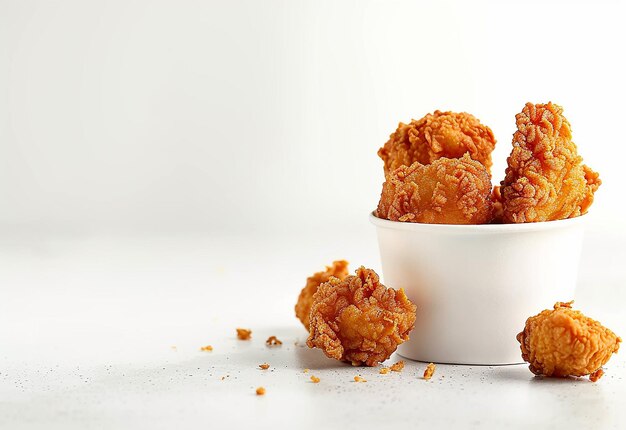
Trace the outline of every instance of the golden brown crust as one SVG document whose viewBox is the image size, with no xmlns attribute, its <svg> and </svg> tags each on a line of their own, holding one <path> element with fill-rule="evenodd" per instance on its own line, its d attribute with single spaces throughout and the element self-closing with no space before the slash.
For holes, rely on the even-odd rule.
<svg viewBox="0 0 626 430">
<path fill-rule="evenodd" d="M 282 345 L 282 341 L 281 341 L 275 336 L 270 336 L 266 341 L 266 345 L 269 346 L 278 346 Z"/>
<path fill-rule="evenodd" d="M 248 329 L 238 328 L 236 329 L 237 333 L 237 338 L 240 340 L 250 340 L 252 331 Z"/>
<path fill-rule="evenodd" d="M 358 365 L 374 366 L 387 359 L 396 349 L 398 345 L 407 340 L 415 322 L 416 307 L 406 296 L 403 290 L 396 291 L 381 284 L 378 275 L 372 270 L 362 267 L 356 270 L 356 276 L 348 276 L 342 281 L 334 277 L 319 287 L 313 298 L 309 336 L 307 344 L 310 348 L 321 348 L 328 357 Z"/>
<path fill-rule="evenodd" d="M 405 362 L 403 361 L 399 361 L 390 366 L 390 370 L 396 372 L 400 372 L 404 369 L 405 365 Z"/>
<path fill-rule="evenodd" d="M 320 284 L 328 281 L 332 276 L 342 280 L 349 274 L 348 269 L 348 262 L 344 260 L 338 260 L 333 262 L 331 266 L 326 266 L 326 271 L 318 272 L 307 278 L 306 284 L 299 294 L 298 300 L 295 306 L 295 312 L 297 317 L 303 324 L 308 331 L 309 328 L 309 317 L 312 301 L 313 294 L 316 292 Z"/>
<path fill-rule="evenodd" d="M 557 220 L 575 217 L 586 213 L 593 200 L 595 192 L 601 184 L 598 174 L 582 163 L 582 158 L 578 155 L 576 146 L 571 139 L 571 126 L 562 114 L 563 108 L 550 102 L 546 104 L 526 104 L 521 113 L 516 115 L 517 130 L 513 137 L 513 149 L 507 160 L 508 165 L 505 178 L 502 182 L 503 211 L 504 221 L 510 223 L 519 223 Z"/>
<path fill-rule="evenodd" d="M 503 223 L 504 211 L 502 197 L 501 192 L 501 188 L 498 184 L 492 189 L 491 200 L 493 205 L 492 212 L 492 220 L 491 222 L 495 224 L 499 224 Z"/>
<path fill-rule="evenodd" d="M 424 372 L 423 377 L 426 381 L 427 380 L 431 379 L 434 374 L 436 369 L 436 365 L 433 363 L 429 363 L 426 368 Z"/>
<path fill-rule="evenodd" d="M 604 372 L 597 373 L 608 361 L 613 353 L 617 353 L 619 349 L 621 338 L 598 322 L 584 315 L 579 311 L 571 309 L 572 302 L 557 302 L 552 310 L 545 310 L 535 316 L 528 318 L 523 331 L 516 336 L 520 346 L 523 360 L 531 364 L 529 368 L 533 374 L 558 377 L 591 375 L 596 381 Z"/>
<path fill-rule="evenodd" d="M 394 221 L 443 224 L 482 224 L 490 222 L 492 217 L 491 186 L 490 177 L 483 164 L 471 159 L 467 154 L 459 159 L 441 158 L 426 166 L 416 162 L 410 166 L 401 166 L 388 175 L 383 186 L 376 216 Z"/>
<path fill-rule="evenodd" d="M 589 375 L 589 378 L 591 382 L 597 382 L 604 374 L 604 370 L 601 368 Z"/>
<path fill-rule="evenodd" d="M 466 113 L 442 112 L 438 110 L 432 114 L 428 114 L 419 120 L 413 120 L 408 124 L 400 123 L 396 131 L 390 137 L 383 147 L 379 149 L 378 154 L 384 163 L 385 176 L 402 165 L 408 166 L 416 162 L 427 165 L 440 158 L 459 158 L 468 152 L 472 159 L 479 161 L 489 171 L 492 164 L 491 155 L 496 143 L 493 133 L 490 128 L 482 124 L 473 115 Z"/>
</svg>

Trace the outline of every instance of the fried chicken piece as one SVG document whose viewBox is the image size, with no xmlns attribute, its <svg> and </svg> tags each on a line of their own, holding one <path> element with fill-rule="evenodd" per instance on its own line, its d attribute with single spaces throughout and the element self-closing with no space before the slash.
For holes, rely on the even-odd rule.
<svg viewBox="0 0 626 430">
<path fill-rule="evenodd" d="M 414 328 L 416 306 L 407 298 L 403 290 L 396 291 L 381 284 L 378 275 L 372 270 L 360 267 L 354 276 L 348 276 L 342 281 L 334 277 L 320 286 L 314 295 L 311 311 L 310 329 L 307 345 L 312 348 L 321 348 L 328 357 L 349 362 L 354 366 L 361 365 L 373 366 L 388 359 L 398 345 L 409 339 L 409 332 Z"/>
<path fill-rule="evenodd" d="M 394 221 L 440 224 L 482 224 L 490 222 L 492 217 L 491 186 L 490 175 L 482 164 L 472 159 L 467 154 L 459 159 L 441 158 L 428 165 L 423 165 L 417 162 L 409 166 L 402 166 L 388 175 L 383 186 L 376 216 Z"/>
<path fill-rule="evenodd" d="M 552 310 L 545 310 L 537 315 L 527 319 L 524 330 L 516 336 L 520 344 L 522 358 L 529 363 L 531 372 L 537 375 L 561 377 L 590 375 L 592 381 L 596 380 L 604 373 L 601 369 L 608 361 L 613 353 L 618 353 L 621 340 L 616 334 L 596 321 L 571 308 L 573 301 L 565 303 L 557 302 Z"/>
<path fill-rule="evenodd" d="M 297 317 L 303 324 L 308 331 L 309 328 L 309 317 L 312 301 L 313 294 L 316 292 L 320 284 L 328 281 L 332 276 L 342 280 L 349 274 L 348 269 L 348 262 L 344 260 L 338 260 L 333 262 L 331 266 L 326 266 L 326 270 L 322 272 L 318 272 L 308 278 L 305 286 L 301 291 L 295 306 L 295 312 Z"/>
<path fill-rule="evenodd" d="M 483 164 L 488 172 L 492 166 L 491 155 L 496 143 L 493 133 L 490 128 L 482 124 L 473 115 L 466 113 L 442 112 L 438 110 L 432 114 L 428 114 L 419 120 L 413 120 L 408 124 L 400 123 L 397 129 L 385 144 L 378 152 L 379 157 L 383 160 L 385 176 L 403 165 L 408 166 L 416 162 L 427 165 L 440 158 L 459 158 L 468 152 L 472 159 L 476 160 Z"/>
<path fill-rule="evenodd" d="M 499 224 L 503 223 L 504 211 L 503 202 L 501 192 L 501 186 L 497 185 L 493 188 L 491 195 L 491 200 L 493 205 L 492 212 L 492 220 L 491 222 L 495 224 Z"/>
<path fill-rule="evenodd" d="M 582 158 L 578 155 L 576 146 L 572 140 L 570 124 L 562 114 L 563 108 L 550 102 L 546 104 L 526 104 L 521 113 L 516 115 L 517 130 L 513 137 L 513 149 L 507 160 L 508 165 L 502 187 L 503 209 L 504 223 L 518 223 L 548 221 L 575 217 L 585 214 L 592 203 L 595 192 L 601 184 L 598 174 L 582 163 Z"/>
</svg>

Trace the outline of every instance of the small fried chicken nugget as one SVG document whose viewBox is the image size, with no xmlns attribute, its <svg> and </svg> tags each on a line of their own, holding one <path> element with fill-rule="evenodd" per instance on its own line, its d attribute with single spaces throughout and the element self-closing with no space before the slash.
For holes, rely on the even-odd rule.
<svg viewBox="0 0 626 430">
<path fill-rule="evenodd" d="M 459 158 L 468 152 L 472 159 L 479 161 L 489 171 L 492 165 L 491 155 L 496 143 L 493 133 L 490 128 L 482 124 L 473 115 L 466 113 L 442 112 L 438 110 L 432 114 L 428 114 L 419 120 L 413 120 L 408 124 L 400 123 L 396 131 L 390 137 L 383 147 L 379 149 L 378 154 L 384 163 L 385 176 L 402 165 L 408 166 L 416 162 L 423 164 L 429 164 L 440 158 Z"/>
<path fill-rule="evenodd" d="M 354 276 L 348 276 L 342 281 L 335 277 L 321 285 L 313 297 L 309 336 L 306 344 L 311 348 L 321 348 L 329 358 L 350 362 L 355 366 L 361 365 L 374 366 L 390 357 L 399 344 L 407 340 L 416 320 L 416 307 L 406 296 L 402 289 L 397 291 L 380 283 L 378 275 L 372 270 L 360 267 Z"/>
<path fill-rule="evenodd" d="M 597 380 L 603 373 L 602 366 L 606 364 L 613 353 L 617 353 L 619 349 L 621 338 L 598 322 L 584 315 L 579 311 L 571 309 L 572 301 L 565 303 L 557 302 L 552 310 L 544 310 L 539 314 L 527 319 L 524 330 L 517 335 L 521 350 L 523 359 L 530 364 L 529 368 L 533 374 L 560 377 L 589 375 L 592 381 Z"/>
<path fill-rule="evenodd" d="M 602 183 L 598 174 L 582 163 L 582 157 L 578 156 L 577 148 L 572 139 L 570 124 L 563 115 L 563 108 L 550 102 L 546 104 L 537 104 L 527 103 L 520 114 L 516 115 L 517 130 L 513 137 L 513 149 L 507 160 L 508 166 L 505 173 L 505 178 L 501 183 L 504 223 L 522 223 L 548 221 L 571 218 L 585 214 L 594 200 L 594 194 Z"/>
<path fill-rule="evenodd" d="M 493 217 L 492 208 L 490 175 L 482 164 L 472 159 L 467 154 L 458 159 L 441 158 L 428 165 L 414 163 L 410 166 L 401 166 L 387 176 L 383 186 L 376 216 L 394 221 L 439 224 L 482 224 L 489 223 Z"/>
<path fill-rule="evenodd" d="M 341 280 L 348 276 L 348 262 L 344 260 L 338 260 L 333 262 L 331 266 L 326 266 L 326 270 L 322 272 L 318 272 L 307 278 L 306 286 L 300 292 L 295 308 L 296 317 L 301 321 L 307 330 L 309 329 L 309 316 L 312 302 L 312 298 L 321 283 L 327 282 L 332 276 Z"/>
</svg>

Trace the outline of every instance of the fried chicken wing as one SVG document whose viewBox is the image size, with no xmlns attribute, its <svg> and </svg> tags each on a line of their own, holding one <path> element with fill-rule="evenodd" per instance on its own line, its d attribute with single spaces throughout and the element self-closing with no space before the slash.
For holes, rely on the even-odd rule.
<svg viewBox="0 0 626 430">
<path fill-rule="evenodd" d="M 307 278 L 306 284 L 300 293 L 295 308 L 296 317 L 301 321 L 307 330 L 309 329 L 309 317 L 313 296 L 320 284 L 328 281 L 331 277 L 335 277 L 342 281 L 349 274 L 348 269 L 348 262 L 344 260 L 338 260 L 333 262 L 331 266 L 326 266 L 326 271 L 318 272 Z"/>
<path fill-rule="evenodd" d="M 578 155 L 576 146 L 572 140 L 570 124 L 562 114 L 563 108 L 550 102 L 546 104 L 526 104 L 521 113 L 516 115 L 517 130 L 513 137 L 513 149 L 507 160 L 508 165 L 505 178 L 502 182 L 503 214 L 505 222 L 514 223 L 549 221 L 575 217 L 586 213 L 593 200 L 595 192 L 601 184 L 598 174 L 582 163 L 582 158 Z"/>
<path fill-rule="evenodd" d="M 354 276 L 348 276 L 342 281 L 335 277 L 330 278 L 328 282 L 322 284 L 314 295 L 310 316 L 310 329 L 307 345 L 312 348 L 321 348 L 328 357 L 349 362 L 356 366 L 361 365 L 374 366 L 387 359 L 396 350 L 397 346 L 409 338 L 409 332 L 414 328 L 416 307 L 406 296 L 403 290 L 396 291 L 381 284 L 378 275 L 372 270 L 360 267 Z"/>
<path fill-rule="evenodd" d="M 466 153 L 463 157 L 456 159 L 441 158 L 428 165 L 423 165 L 417 162 L 409 166 L 402 166 L 388 175 L 383 186 L 376 216 L 394 221 L 404 221 L 422 223 L 449 224 L 486 224 L 492 219 L 491 185 L 489 173 L 481 163 L 471 159 Z"/>
<path fill-rule="evenodd" d="M 402 165 L 409 166 L 415 162 L 423 164 L 429 164 L 440 158 L 460 158 L 466 153 L 470 154 L 471 158 L 481 162 L 489 172 L 492 164 L 491 155 L 496 143 L 493 133 L 490 128 L 482 124 L 473 115 L 466 113 L 442 112 L 438 110 L 432 114 L 428 114 L 419 120 L 413 120 L 408 124 L 400 123 L 396 131 L 390 137 L 383 147 L 379 149 L 378 154 L 384 163 L 385 176 Z"/>
<path fill-rule="evenodd" d="M 521 350 L 523 359 L 530 364 L 529 368 L 533 374 L 558 377 L 590 375 L 590 379 L 595 382 L 604 373 L 601 368 L 607 363 L 613 353 L 617 353 L 619 349 L 621 338 L 598 322 L 571 308 L 572 302 L 565 303 L 557 302 L 552 310 L 545 310 L 535 316 L 528 318 L 523 331 L 517 335 Z"/>
</svg>

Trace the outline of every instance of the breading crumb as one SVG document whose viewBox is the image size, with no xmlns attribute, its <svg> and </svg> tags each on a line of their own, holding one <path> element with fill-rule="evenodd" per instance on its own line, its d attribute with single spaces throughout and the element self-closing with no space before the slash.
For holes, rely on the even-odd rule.
<svg viewBox="0 0 626 430">
<path fill-rule="evenodd" d="M 599 369 L 591 374 L 589 376 L 590 381 L 595 382 L 599 380 L 604 374 L 604 372 L 602 368 Z"/>
<path fill-rule="evenodd" d="M 320 378 L 313 375 L 311 375 L 310 380 L 314 383 L 318 383 L 320 382 Z"/>
<path fill-rule="evenodd" d="M 271 336 L 266 340 L 266 344 L 269 346 L 277 346 L 282 345 L 282 341 L 281 341 L 275 337 L 277 336 Z"/>
<path fill-rule="evenodd" d="M 434 363 L 429 363 L 426 368 L 424 372 L 423 377 L 426 381 L 427 380 L 431 379 L 435 371 L 436 367 Z"/>
<path fill-rule="evenodd" d="M 354 379 L 354 381 L 358 383 L 361 382 L 367 382 L 367 380 L 366 380 L 360 376 L 355 376 Z"/>
<path fill-rule="evenodd" d="M 236 329 L 237 333 L 237 336 L 239 340 L 248 340 L 252 337 L 251 336 L 252 331 L 248 329 L 238 328 Z"/>
<path fill-rule="evenodd" d="M 390 366 L 390 370 L 396 372 L 400 372 L 404 369 L 405 363 L 404 361 L 400 361 Z"/>
<path fill-rule="evenodd" d="M 213 351 L 213 347 L 210 345 L 205 345 L 207 346 L 203 346 L 199 349 L 202 351 L 206 351 L 209 352 Z"/>
<path fill-rule="evenodd" d="M 390 373 L 391 369 L 387 367 L 384 367 L 380 369 L 379 373 L 382 374 L 386 374 Z"/>
<path fill-rule="evenodd" d="M 267 363 L 262 363 L 264 364 L 260 364 L 259 366 L 262 370 L 266 370 L 271 366 Z"/>
<path fill-rule="evenodd" d="M 258 387 L 256 390 L 256 394 L 260 396 L 263 395 L 265 395 L 266 391 L 267 390 L 263 387 Z"/>
<path fill-rule="evenodd" d="M 308 373 L 309 371 L 308 367 L 307 369 L 306 367 L 303 371 L 303 373 Z"/>
</svg>

